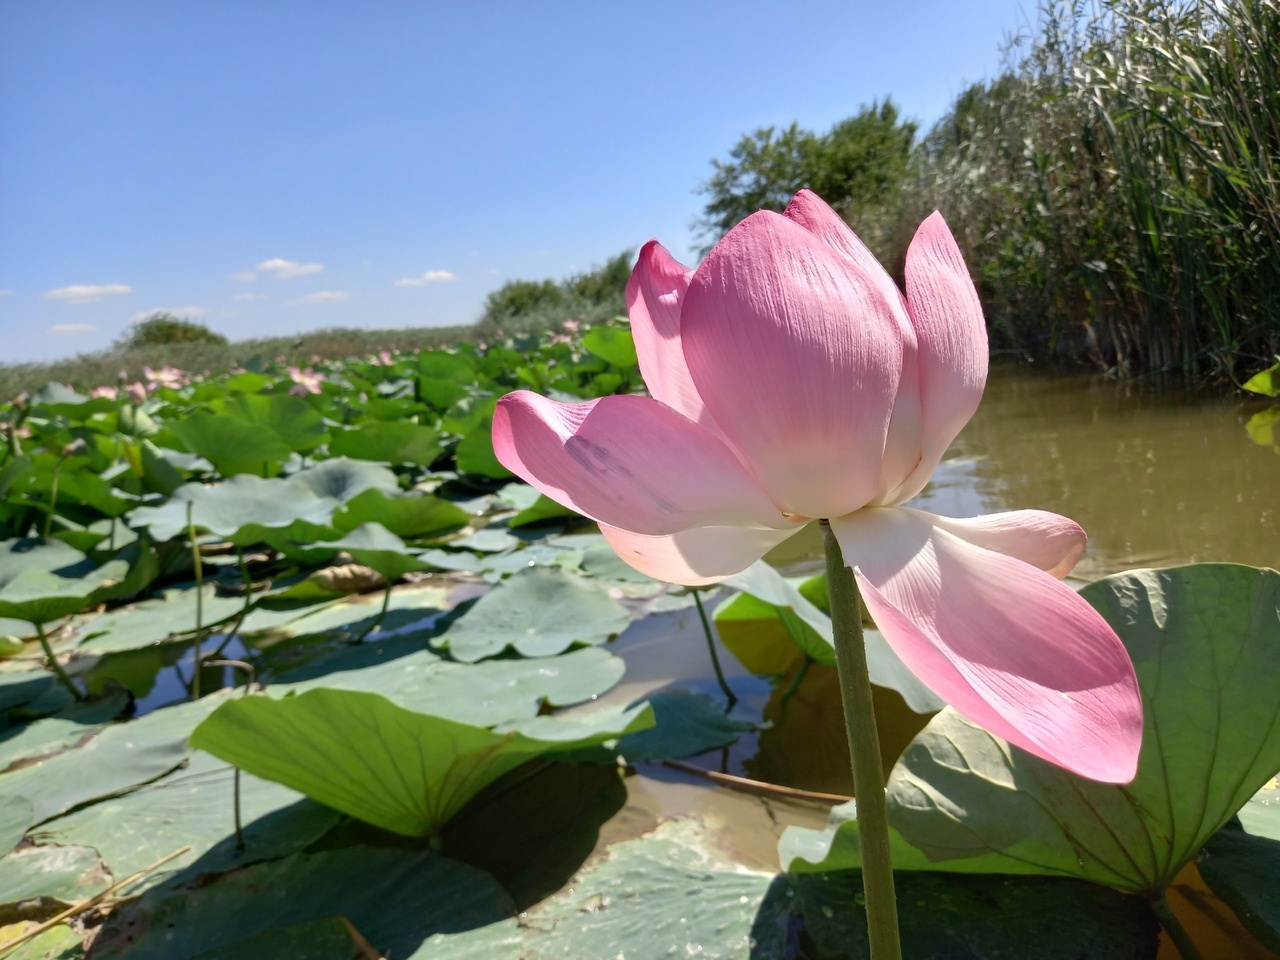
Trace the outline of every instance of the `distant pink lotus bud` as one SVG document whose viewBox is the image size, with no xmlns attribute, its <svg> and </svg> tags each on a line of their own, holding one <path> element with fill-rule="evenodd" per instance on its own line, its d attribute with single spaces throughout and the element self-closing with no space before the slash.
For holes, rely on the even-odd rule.
<svg viewBox="0 0 1280 960">
<path fill-rule="evenodd" d="M 148 391 L 145 385 L 139 381 L 135 381 L 124 388 L 126 393 L 130 400 L 134 405 L 141 405 L 146 399 Z"/>
<path fill-rule="evenodd" d="M 979 402 L 987 376 L 988 344 L 979 298 L 952 235 L 937 212 L 920 226 L 906 256 L 904 293 L 836 213 L 811 192 L 800 191 L 783 214 L 755 212 L 727 233 L 694 271 L 679 264 L 653 240 L 642 249 L 626 294 L 640 370 L 652 396 L 618 395 L 567 405 L 521 390 L 501 398 L 493 418 L 493 441 L 498 460 L 541 492 L 599 523 L 603 534 L 623 559 L 650 576 L 693 586 L 735 575 L 815 519 L 827 519 L 881 633 L 903 662 L 942 699 L 985 728 L 1027 751 L 1089 778 L 1121 784 L 1134 778 L 1142 736 L 1143 710 L 1133 666 L 1121 641 L 1094 608 L 1061 581 L 1084 551 L 1085 533 L 1072 520 L 1039 510 L 1023 510 L 964 520 L 940 517 L 902 505 L 920 492 Z"/>
</svg>

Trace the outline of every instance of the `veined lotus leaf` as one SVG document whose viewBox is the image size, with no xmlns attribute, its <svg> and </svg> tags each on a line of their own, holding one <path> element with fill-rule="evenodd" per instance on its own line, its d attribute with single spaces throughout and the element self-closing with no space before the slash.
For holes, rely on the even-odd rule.
<svg viewBox="0 0 1280 960">
<path fill-rule="evenodd" d="M 323 688 L 278 700 L 260 695 L 227 702 L 192 732 L 191 744 L 260 777 L 279 782 L 354 817 L 396 833 L 414 837 L 438 832 L 480 789 L 529 760 L 596 745 L 654 722 L 648 706 L 603 719 L 588 727 L 548 718 L 532 718 L 518 730 L 498 731 L 406 710 L 383 696 L 366 692 Z"/>
<path fill-rule="evenodd" d="M 94 955 L 103 958 L 126 957 L 130 960 L 165 960 L 202 955 L 224 947 L 230 957 L 262 956 L 235 948 L 256 935 L 334 917 L 346 917 L 383 957 L 408 957 L 431 935 L 460 933 L 504 920 L 514 913 L 514 903 L 487 873 L 427 851 L 358 846 L 253 864 L 187 890 L 155 889 L 117 911 L 104 929 Z"/>
<path fill-rule="evenodd" d="M 192 849 L 130 887 L 134 895 L 169 881 L 181 871 L 197 863 L 201 874 L 232 869 L 244 863 L 244 855 L 236 849 L 234 832 L 235 770 L 212 756 L 196 754 L 190 764 L 136 790 L 91 805 L 51 821 L 31 832 L 38 844 L 84 845 L 95 849 L 112 875 L 118 879 L 129 876 L 189 843 Z M 246 847 L 254 861 L 289 855 L 320 838 L 338 822 L 341 814 L 282 785 L 242 774 L 239 786 L 240 808 Z M 0 859 L 0 883 L 6 875 L 6 859 Z"/>
<path fill-rule="evenodd" d="M 277 394 L 237 394 L 211 402 L 211 409 L 225 418 L 233 419 L 258 429 L 268 429 L 281 438 L 293 452 L 308 453 L 328 438 L 328 432 L 321 415 L 302 398 L 287 393 Z"/>
<path fill-rule="evenodd" d="M 353 498 L 335 513 L 332 520 L 333 527 L 345 534 L 366 523 L 377 523 L 398 537 L 409 539 L 425 539 L 442 537 L 465 527 L 470 522 L 471 516 L 455 504 L 431 495 L 389 496 L 380 490 L 370 489 Z"/>
<path fill-rule="evenodd" d="M 533 504 L 521 510 L 507 521 L 510 527 L 518 527 L 545 521 L 579 516 L 575 511 L 558 503 L 543 495 L 539 495 Z"/>
<path fill-rule="evenodd" d="M 588 702 L 615 686 L 626 670 L 622 659 L 592 646 L 545 659 L 490 660 L 463 666 L 421 649 L 421 639 L 413 635 L 355 645 L 285 675 L 267 689 L 268 696 L 280 696 L 322 687 L 377 692 L 403 707 L 482 727 L 536 716 L 543 704 L 559 707 Z"/>
<path fill-rule="evenodd" d="M 156 539 L 162 541 L 185 535 L 188 527 L 188 503 L 192 526 L 244 546 L 259 541 L 264 528 L 291 532 L 306 523 L 311 529 L 327 527 L 338 502 L 330 498 L 316 496 L 309 490 L 288 480 L 240 474 L 224 482 L 212 485 L 190 483 L 179 487 L 168 501 L 157 507 L 140 507 L 131 515 L 130 522 L 136 526 L 148 526 Z"/>
<path fill-rule="evenodd" d="M 85 737 L 98 731 L 107 723 L 116 718 L 128 706 L 129 698 L 125 693 L 118 691 L 98 699 L 74 703 L 66 709 L 53 716 L 4 730 L 0 735 L 0 773 L 19 761 L 51 755 L 73 746 Z"/>
<path fill-rule="evenodd" d="M 480 598 L 474 607 L 452 624 L 443 639 L 456 659 L 469 663 L 495 655 L 510 646 L 523 656 L 544 657 L 561 653 L 575 643 L 600 644 L 624 630 L 630 623 L 629 613 L 611 597 L 603 584 L 559 569 L 536 566 L 521 570 Z"/>
<path fill-rule="evenodd" d="M 339 550 L 347 552 L 358 562 L 372 568 L 393 583 L 409 571 L 424 571 L 432 569 L 430 565 L 417 559 L 401 539 L 376 522 L 367 522 L 349 531 L 341 539 L 311 544 L 303 548 L 309 551 L 327 549 L 335 553 Z"/>
<path fill-rule="evenodd" d="M 1238 829 L 1227 828 L 1220 831 L 1208 842 L 1198 863 L 1201 876 L 1214 894 L 1231 908 L 1246 929 L 1267 948 L 1280 956 L 1280 885 L 1276 882 L 1280 874 L 1280 840 L 1250 834 Z"/>
<path fill-rule="evenodd" d="M 58 540 L 47 541 L 36 538 L 22 538 L 0 541 L 0 590 L 20 574 L 29 569 L 36 569 L 55 573 L 62 578 L 75 578 L 90 573 L 96 565 L 80 551 Z"/>
<path fill-rule="evenodd" d="M 565 548 L 550 541 L 532 542 L 516 550 L 503 554 L 491 555 L 481 558 L 480 570 L 490 582 L 498 582 L 511 574 L 523 572 L 536 567 L 555 567 L 567 570 L 575 570 L 580 568 L 584 555 L 582 550 Z"/>
<path fill-rule="evenodd" d="M 1269 397 L 1275 397 L 1280 396 L 1280 357 L 1277 357 L 1277 362 L 1270 367 L 1261 371 L 1253 376 L 1241 385 L 1242 389 Z"/>
<path fill-rule="evenodd" d="M 279 629 L 292 636 L 328 633 L 336 630 L 359 636 L 378 614 L 380 606 L 375 594 L 359 599 L 353 598 L 328 605 L 321 610 L 305 611 L 273 611 L 268 607 L 261 609 L 255 608 L 246 619 L 241 632 L 249 633 L 265 629 Z M 401 589 L 393 591 L 381 628 L 382 632 L 399 631 L 413 625 L 425 630 L 431 627 L 447 605 L 445 589 L 432 587 L 419 587 L 411 590 Z"/>
<path fill-rule="evenodd" d="M 752 624 L 768 623 L 770 611 L 760 604 L 766 604 L 802 653 L 819 663 L 835 666 L 835 655 L 830 618 L 801 594 L 799 590 L 764 561 L 758 561 L 745 571 L 725 580 L 724 585 L 738 589 L 758 602 L 731 600 L 717 609 L 714 616 L 722 638 L 732 652 L 738 646 L 753 664 L 775 666 L 779 662 L 765 651 L 751 651 Z M 943 702 L 917 679 L 892 650 L 878 630 L 866 629 L 864 635 L 869 673 L 872 684 L 896 690 L 916 713 L 930 713 L 942 709 Z"/>
<path fill-rule="evenodd" d="M 451 540 L 448 545 L 450 548 L 487 553 L 501 553 L 512 549 L 518 546 L 521 540 L 503 529 L 486 527 L 468 535 Z"/>
<path fill-rule="evenodd" d="M 616 752 L 630 763 L 681 758 L 735 742 L 746 732 L 756 729 L 756 724 L 727 716 L 721 703 L 706 695 L 677 691 L 652 694 L 647 700 L 655 715 L 655 725 L 651 728 L 624 736 L 618 741 Z"/>
<path fill-rule="evenodd" d="M 1145 706 L 1145 733 L 1136 780 L 1123 787 L 1083 779 L 1012 747 L 948 709 L 937 715 L 902 755 L 888 781 L 889 822 L 895 834 L 895 867 L 946 871 L 1062 874 L 1148 895 L 1158 894 L 1254 793 L 1280 770 L 1280 714 L 1276 713 L 1274 692 L 1280 685 L 1280 573 L 1223 563 L 1132 572 L 1097 580 L 1081 592 L 1118 632 L 1133 660 Z M 825 832 L 788 829 L 780 850 L 791 871 L 857 866 L 856 820 L 843 820 Z"/>
<path fill-rule="evenodd" d="M 0 617 L 18 619 L 42 625 L 79 611 L 94 601 L 96 592 L 122 582 L 129 572 L 129 564 L 124 561 L 112 561 L 80 577 L 62 577 L 42 569 L 28 569 L 12 579 L 0 589 Z"/>
<path fill-rule="evenodd" d="M 239 473 L 272 474 L 278 472 L 278 465 L 289 459 L 291 448 L 280 435 L 267 427 L 248 423 L 231 417 L 220 417 L 204 411 L 198 411 L 182 420 L 169 421 L 165 426 L 188 450 L 210 461 L 221 474 L 228 477 Z"/>
<path fill-rule="evenodd" d="M 128 605 L 90 619 L 80 629 L 83 650 L 95 653 L 107 653 L 138 648 L 162 641 L 173 635 L 189 636 L 196 630 L 197 589 L 167 589 L 160 596 Z M 202 588 L 200 599 L 202 629 L 225 622 L 239 615 L 244 606 L 243 598 L 219 596 L 213 584 L 206 583 Z"/>
<path fill-rule="evenodd" d="M 500 480 L 515 476 L 498 461 L 493 451 L 492 440 L 492 414 L 490 414 L 462 438 L 456 447 L 455 458 L 458 471 L 464 474 L 473 474 L 481 477 Z"/>
<path fill-rule="evenodd" d="M 182 763 L 191 754 L 185 739 L 193 727 L 218 707 L 227 696 L 224 692 L 196 701 L 157 710 L 140 719 L 108 727 L 83 746 L 63 752 L 40 764 L 23 768 L 0 775 L 5 796 L 25 799 L 30 806 L 29 828 L 92 800 L 111 796 L 164 775 Z"/>
<path fill-rule="evenodd" d="M 335 431 L 329 445 L 332 454 L 355 459 L 388 463 L 394 465 L 407 463 L 427 466 L 439 456 L 442 448 L 438 431 L 430 427 L 405 421 L 383 422 L 367 422 L 343 431 Z"/>
<path fill-rule="evenodd" d="M 582 337 L 582 346 L 592 354 L 619 368 L 629 368 L 638 365 L 637 354 L 631 331 L 622 327 L 608 326 L 592 326 Z"/>
<path fill-rule="evenodd" d="M 392 497 L 399 492 L 399 485 L 395 474 L 384 466 L 368 462 L 335 457 L 294 473 L 289 479 L 291 483 L 305 487 L 317 496 L 330 498 L 345 504 L 367 490 L 376 489 Z"/>
<path fill-rule="evenodd" d="M 84 846 L 32 846 L 15 850 L 0 858 L 0 905 L 8 905 L 39 897 L 53 897 L 69 901 L 86 899 L 110 885 L 109 877 L 104 870 L 97 850 Z"/>
</svg>

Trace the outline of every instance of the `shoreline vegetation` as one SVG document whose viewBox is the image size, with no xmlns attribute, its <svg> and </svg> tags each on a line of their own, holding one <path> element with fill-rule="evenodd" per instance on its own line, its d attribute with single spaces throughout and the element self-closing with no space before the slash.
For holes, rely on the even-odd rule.
<svg viewBox="0 0 1280 960">
<path fill-rule="evenodd" d="M 1280 350 L 1280 0 L 1043 0 L 1037 35 L 1010 39 L 1000 75 L 964 89 L 946 115 L 924 134 L 888 100 L 871 104 L 821 135 L 798 127 L 764 128 L 743 136 L 700 187 L 708 202 L 695 226 L 708 247 L 742 218 L 758 208 L 781 210 L 799 189 L 809 187 L 833 205 L 899 281 L 907 243 L 916 226 L 934 209 L 942 210 L 970 265 L 985 308 L 993 355 L 1020 356 L 1052 368 L 1088 369 L 1126 380 L 1172 381 L 1200 389 L 1229 390 L 1271 365 Z M 135 345 L 50 363 L 0 364 L 0 396 L 9 397 L 56 380 L 83 388 L 139 378 L 143 365 L 219 373 L 259 356 L 293 364 L 544 333 L 568 320 L 588 324 L 626 313 L 623 294 L 633 254 L 626 250 L 590 272 L 558 281 L 512 281 L 490 294 L 475 325 L 391 330 L 330 329 L 237 343 L 171 342 Z"/>
</svg>

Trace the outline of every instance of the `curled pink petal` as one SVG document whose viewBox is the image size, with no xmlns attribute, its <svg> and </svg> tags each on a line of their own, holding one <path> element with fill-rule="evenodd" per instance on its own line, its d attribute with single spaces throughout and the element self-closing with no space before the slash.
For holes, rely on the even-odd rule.
<svg viewBox="0 0 1280 960">
<path fill-rule="evenodd" d="M 696 527 L 665 536 L 647 536 L 600 524 L 601 532 L 618 555 L 635 569 L 658 580 L 690 586 L 699 586 L 717 582 L 744 570 L 775 546 L 801 530 L 804 524 L 795 524 L 783 529 L 756 527 Z"/>
<path fill-rule="evenodd" d="M 641 374 L 652 397 L 666 404 L 692 420 L 709 425 L 710 418 L 689 374 L 681 340 L 680 312 L 692 272 L 680 264 L 656 241 L 650 241 L 642 249 L 626 288 L 626 301 Z"/>
<path fill-rule="evenodd" d="M 787 526 L 780 513 L 719 437 L 654 399 L 631 395 L 610 396 L 578 404 L 562 404 L 524 390 L 503 396 L 495 409 L 492 432 L 495 454 L 503 465 L 552 499 L 598 521 L 638 533 L 661 536 L 699 525 Z"/>
<path fill-rule="evenodd" d="M 922 453 L 920 463 L 899 489 L 883 501 L 892 504 L 904 502 L 922 491 L 946 450 L 978 406 L 986 381 L 988 366 L 988 340 L 980 301 L 957 245 L 940 213 L 935 212 L 921 224 L 908 249 L 905 271 L 907 306 L 917 338 L 922 425 Z"/>
<path fill-rule="evenodd" d="M 690 373 L 708 410 L 777 504 L 790 513 L 813 517 L 844 515 L 871 501 L 879 488 L 882 453 L 901 374 L 902 335 L 893 317 L 895 306 L 851 262 L 803 227 L 773 212 L 759 212 L 743 220 L 714 247 L 692 278 L 681 315 L 681 335 Z"/>
<path fill-rule="evenodd" d="M 889 644 L 914 674 L 961 714 L 1023 749 L 1095 781 L 1126 783 L 1135 775 L 1142 734 L 1143 712 L 1136 677 L 1124 646 L 1100 615 L 1074 591 L 1045 572 L 1011 557 L 975 546 L 934 525 L 913 510 L 871 508 L 831 522 L 847 562 L 853 567 L 867 607 Z"/>
<path fill-rule="evenodd" d="M 966 519 L 945 518 L 904 507 L 905 512 L 914 514 L 971 544 L 1013 557 L 1040 569 L 1059 579 L 1066 577 L 1082 556 L 1087 543 L 1085 531 L 1076 522 L 1051 512 L 1036 510 L 1009 511 Z"/>
</svg>

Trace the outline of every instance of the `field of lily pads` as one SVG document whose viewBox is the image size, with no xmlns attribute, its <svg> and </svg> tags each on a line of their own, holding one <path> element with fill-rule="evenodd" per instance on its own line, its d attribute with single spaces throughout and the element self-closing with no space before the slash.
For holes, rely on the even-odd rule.
<svg viewBox="0 0 1280 960">
<path fill-rule="evenodd" d="M 519 387 L 569 401 L 642 389 L 630 333 L 624 320 L 532 337 L 291 367 L 264 357 L 216 378 L 165 368 L 132 385 L 48 385 L 0 408 L 0 958 L 400 959 L 841 958 L 865 955 L 855 806 L 846 795 L 848 775 L 824 582 L 802 563 L 778 570 L 763 561 L 721 585 L 696 592 L 655 582 L 620 562 L 592 525 L 514 479 L 495 459 L 489 433 L 496 398 Z M 1117 574 L 1082 588 L 1129 649 L 1143 693 L 1147 733 L 1135 782 L 1119 787 L 1077 778 L 973 726 L 921 687 L 872 628 L 867 639 L 884 755 L 904 955 L 922 958 L 1166 958 L 1254 958 L 1280 954 L 1280 573 L 1243 566 L 1209 564 Z"/>
</svg>

